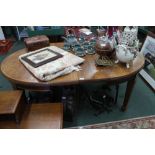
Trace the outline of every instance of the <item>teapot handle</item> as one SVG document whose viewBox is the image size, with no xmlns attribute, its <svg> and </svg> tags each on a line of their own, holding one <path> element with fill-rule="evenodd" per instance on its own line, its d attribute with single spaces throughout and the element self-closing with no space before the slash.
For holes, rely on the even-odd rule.
<svg viewBox="0 0 155 155">
<path fill-rule="evenodd" d="M 65 40 L 67 42 L 68 42 L 67 38 L 63 36 L 61 38 Z"/>
</svg>

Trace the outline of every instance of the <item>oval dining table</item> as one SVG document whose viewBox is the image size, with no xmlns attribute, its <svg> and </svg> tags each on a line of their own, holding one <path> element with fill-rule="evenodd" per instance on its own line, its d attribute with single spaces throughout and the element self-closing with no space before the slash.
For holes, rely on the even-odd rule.
<svg viewBox="0 0 155 155">
<path fill-rule="evenodd" d="M 121 63 L 115 64 L 112 66 L 100 67 L 102 66 L 96 66 L 95 60 L 96 56 L 94 55 L 87 55 L 83 57 L 85 59 L 84 63 L 80 65 L 82 69 L 79 71 L 75 71 L 71 73 L 57 78 L 50 81 L 46 82 L 41 81 L 34 77 L 32 73 L 27 70 L 24 66 L 19 60 L 19 56 L 26 53 L 27 49 L 25 48 L 17 51 L 5 58 L 1 64 L 1 71 L 4 76 L 10 81 L 14 89 L 18 89 L 39 90 L 37 91 L 44 90 L 51 90 L 53 86 L 64 86 L 77 85 L 85 83 L 93 83 L 102 82 L 108 85 L 119 85 L 120 83 L 127 82 L 124 99 L 121 109 L 124 111 L 128 108 L 127 107 L 134 85 L 136 77 L 139 71 L 143 68 L 145 60 L 144 61 L 144 56 L 140 53 L 138 53 L 137 57 L 134 59 L 133 64 L 129 67 L 131 68 L 126 68 L 126 65 Z M 53 45 L 59 47 L 63 47 L 63 43 L 53 43 L 50 45 Z"/>
</svg>

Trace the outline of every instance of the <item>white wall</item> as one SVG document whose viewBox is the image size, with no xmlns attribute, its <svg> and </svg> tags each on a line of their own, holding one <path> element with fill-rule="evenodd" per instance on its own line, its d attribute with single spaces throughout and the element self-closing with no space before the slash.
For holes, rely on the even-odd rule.
<svg viewBox="0 0 155 155">
<path fill-rule="evenodd" d="M 1 40 L 5 39 L 1 26 L 0 27 L 0 40 Z"/>
</svg>

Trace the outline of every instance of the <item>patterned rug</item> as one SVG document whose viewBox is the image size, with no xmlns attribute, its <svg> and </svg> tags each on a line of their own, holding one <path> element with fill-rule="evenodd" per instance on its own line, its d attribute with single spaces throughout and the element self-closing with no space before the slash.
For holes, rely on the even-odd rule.
<svg viewBox="0 0 155 155">
<path fill-rule="evenodd" d="M 75 129 L 155 129 L 155 115 L 152 116 L 142 117 L 130 119 L 126 120 L 116 121 L 104 123 L 96 124 L 89 125 L 85 126 L 80 126 L 72 128 Z"/>
</svg>

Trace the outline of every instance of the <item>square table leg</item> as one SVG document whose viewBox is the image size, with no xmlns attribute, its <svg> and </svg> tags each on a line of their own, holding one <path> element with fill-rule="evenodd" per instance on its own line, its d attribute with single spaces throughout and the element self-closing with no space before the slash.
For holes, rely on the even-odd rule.
<svg viewBox="0 0 155 155">
<path fill-rule="evenodd" d="M 136 76 L 136 74 L 134 77 L 127 82 L 127 86 L 124 99 L 123 104 L 121 108 L 122 111 L 126 111 L 127 109 L 128 103 L 132 92 L 134 87 Z"/>
</svg>

